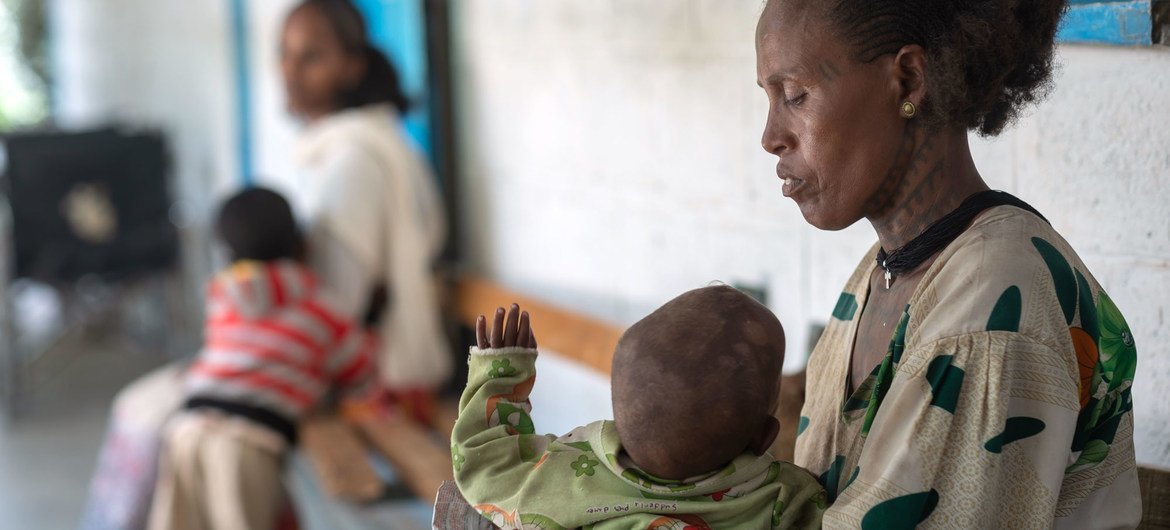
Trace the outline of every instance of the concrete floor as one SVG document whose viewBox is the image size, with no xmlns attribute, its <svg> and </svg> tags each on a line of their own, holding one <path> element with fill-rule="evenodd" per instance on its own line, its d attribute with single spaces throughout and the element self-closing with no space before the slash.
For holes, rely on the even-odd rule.
<svg viewBox="0 0 1170 530">
<path fill-rule="evenodd" d="M 134 378 L 165 361 L 160 355 L 149 356 L 109 340 L 91 337 L 76 337 L 59 344 L 38 372 L 34 391 L 21 418 L 0 425 L 0 530 L 51 530 L 76 528 L 84 505 L 90 478 L 103 435 L 110 403 L 116 391 Z"/>
</svg>

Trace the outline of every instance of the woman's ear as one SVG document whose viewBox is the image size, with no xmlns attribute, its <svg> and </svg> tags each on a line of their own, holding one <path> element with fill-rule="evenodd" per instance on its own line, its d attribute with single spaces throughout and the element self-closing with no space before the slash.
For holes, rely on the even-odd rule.
<svg viewBox="0 0 1170 530">
<path fill-rule="evenodd" d="M 922 46 L 914 44 L 903 46 L 896 55 L 893 62 L 893 71 L 894 79 L 898 86 L 898 99 L 897 104 L 899 105 L 908 100 L 916 106 L 921 107 L 925 98 L 927 88 L 926 69 L 927 63 L 926 52 Z"/>
<path fill-rule="evenodd" d="M 779 434 L 780 426 L 779 421 L 774 417 L 769 415 L 764 419 L 764 424 L 757 435 L 752 441 L 751 448 L 755 455 L 761 456 L 769 450 Z"/>
</svg>

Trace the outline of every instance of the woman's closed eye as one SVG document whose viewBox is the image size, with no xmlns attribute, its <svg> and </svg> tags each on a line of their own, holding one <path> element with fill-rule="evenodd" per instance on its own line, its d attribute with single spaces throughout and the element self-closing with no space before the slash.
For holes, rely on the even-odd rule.
<svg viewBox="0 0 1170 530">
<path fill-rule="evenodd" d="M 804 92 L 799 95 L 795 97 L 791 98 L 785 97 L 785 105 L 791 107 L 799 107 L 806 99 L 808 95 L 808 92 Z"/>
</svg>

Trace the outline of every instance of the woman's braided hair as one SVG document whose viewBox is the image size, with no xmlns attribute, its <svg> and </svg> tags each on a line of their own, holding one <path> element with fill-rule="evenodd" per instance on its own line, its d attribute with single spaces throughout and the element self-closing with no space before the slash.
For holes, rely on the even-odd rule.
<svg viewBox="0 0 1170 530">
<path fill-rule="evenodd" d="M 961 125 L 984 136 L 995 136 L 1016 119 L 1022 107 L 1043 98 L 1051 87 L 1056 31 L 1068 0 L 831 0 L 827 3 L 830 22 L 842 38 L 856 49 L 856 58 L 863 62 L 871 62 L 882 56 L 896 53 L 904 45 L 917 44 L 926 50 L 928 65 L 928 89 L 922 110 L 924 118 L 933 126 Z"/>
</svg>

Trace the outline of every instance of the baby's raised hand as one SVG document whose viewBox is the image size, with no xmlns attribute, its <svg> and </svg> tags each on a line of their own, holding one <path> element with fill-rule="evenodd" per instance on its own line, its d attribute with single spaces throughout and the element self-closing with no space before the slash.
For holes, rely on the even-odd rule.
<svg viewBox="0 0 1170 530">
<path fill-rule="evenodd" d="M 483 314 L 478 317 L 476 324 L 476 330 L 477 346 L 481 349 L 510 347 L 537 348 L 536 339 L 531 327 L 529 314 L 525 311 L 521 311 L 517 304 L 513 304 L 505 317 L 505 308 L 497 308 L 493 320 L 490 337 L 487 328 L 486 318 Z"/>
</svg>

